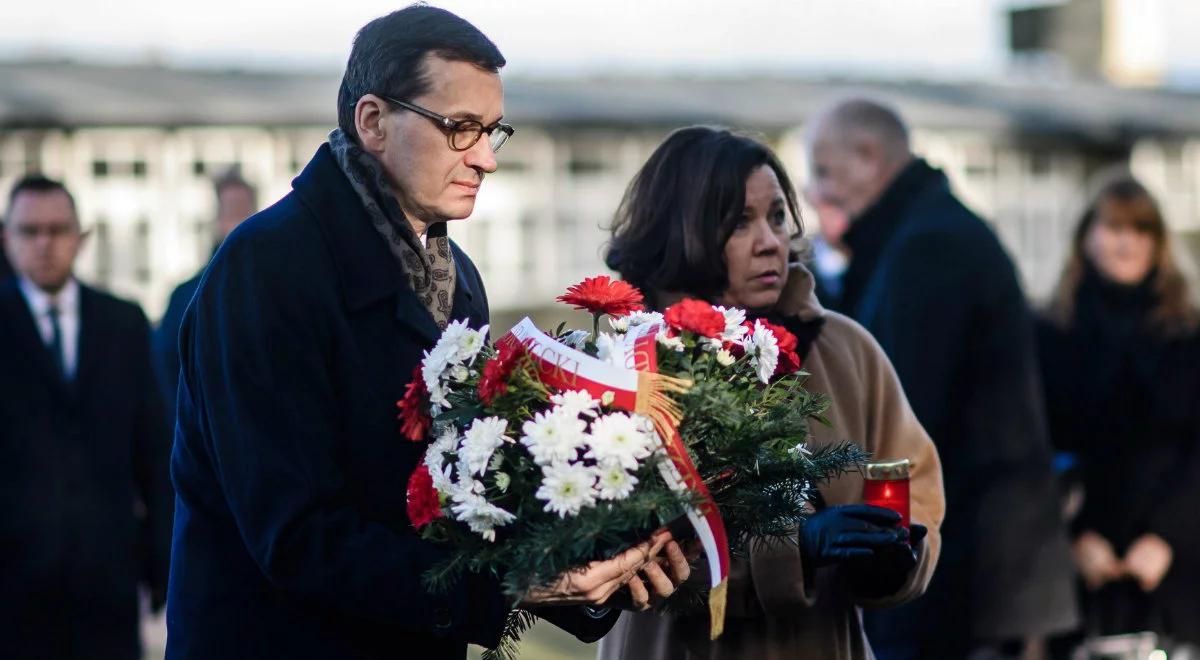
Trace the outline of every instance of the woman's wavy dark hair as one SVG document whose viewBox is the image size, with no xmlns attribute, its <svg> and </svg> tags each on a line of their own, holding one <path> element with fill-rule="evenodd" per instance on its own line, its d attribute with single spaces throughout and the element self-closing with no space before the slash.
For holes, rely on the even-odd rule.
<svg viewBox="0 0 1200 660">
<path fill-rule="evenodd" d="M 803 234 L 795 191 L 783 166 L 767 145 L 724 128 L 690 127 L 674 131 L 653 153 L 628 186 L 611 227 L 612 237 L 605 259 L 608 267 L 642 290 L 652 308 L 658 292 L 685 292 L 712 300 L 728 287 L 728 271 L 724 259 L 724 247 L 744 211 L 746 182 L 750 174 L 761 165 L 770 166 L 778 179 L 795 223 L 793 239 Z"/>
<path fill-rule="evenodd" d="M 1200 316 L 1190 297 L 1188 285 L 1172 254 L 1170 236 L 1158 204 L 1147 188 L 1129 174 L 1121 173 L 1107 177 L 1091 198 L 1075 230 L 1070 255 L 1047 310 L 1049 318 L 1062 328 L 1069 328 L 1074 321 L 1076 294 L 1084 278 L 1088 258 L 1084 249 L 1088 233 L 1095 224 L 1102 206 L 1109 206 L 1119 222 L 1149 234 L 1155 241 L 1154 265 L 1151 286 L 1158 301 L 1148 318 L 1152 327 L 1167 336 L 1194 331 L 1200 321 Z"/>
</svg>

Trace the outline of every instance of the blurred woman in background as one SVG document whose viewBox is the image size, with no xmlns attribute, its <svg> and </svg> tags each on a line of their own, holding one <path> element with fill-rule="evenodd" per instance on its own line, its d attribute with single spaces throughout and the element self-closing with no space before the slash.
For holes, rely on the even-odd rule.
<svg viewBox="0 0 1200 660">
<path fill-rule="evenodd" d="M 1085 500 L 1072 525 L 1074 556 L 1082 582 L 1087 636 L 1150 631 L 1195 644 L 1200 640 L 1200 528 L 1194 515 L 1200 500 L 1200 317 L 1170 249 L 1167 229 L 1156 201 L 1138 181 L 1123 175 L 1101 187 L 1088 206 L 1074 234 L 1073 249 L 1051 303 L 1039 323 L 1039 348 L 1052 438 L 1058 450 L 1076 455 Z"/>
<path fill-rule="evenodd" d="M 676 131 L 657 149 L 632 182 L 619 209 L 606 262 L 626 280 L 641 288 L 650 307 L 661 310 L 686 296 L 747 310 L 749 319 L 761 318 L 785 327 L 797 337 L 797 351 L 811 376 L 805 387 L 830 397 L 829 426 L 811 424 L 810 448 L 850 440 L 872 453 L 875 460 L 911 459 L 911 533 L 895 524 L 900 518 L 889 510 L 862 504 L 863 476 L 854 471 L 819 487 L 824 504 L 797 530 L 797 543 L 751 544 L 748 560 L 733 560 L 724 635 L 709 641 L 706 614 L 623 613 L 614 630 L 601 641 L 600 659 L 617 660 L 821 658 L 825 660 L 858 660 L 872 657 L 861 627 L 860 605 L 886 606 L 912 599 L 924 591 L 937 561 L 944 505 L 941 471 L 936 450 L 908 404 L 892 366 L 877 343 L 858 323 L 818 305 L 812 276 L 799 264 L 791 247 L 801 232 L 795 194 L 786 172 L 768 147 L 725 130 L 696 127 Z M 863 557 L 843 558 L 850 548 Z"/>
</svg>

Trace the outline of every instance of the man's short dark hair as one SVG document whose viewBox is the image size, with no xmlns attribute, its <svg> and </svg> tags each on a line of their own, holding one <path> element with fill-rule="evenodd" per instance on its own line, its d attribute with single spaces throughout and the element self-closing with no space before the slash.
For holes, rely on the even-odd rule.
<svg viewBox="0 0 1200 660">
<path fill-rule="evenodd" d="M 355 125 L 355 106 L 362 96 L 372 93 L 409 101 L 426 93 L 430 86 L 424 67 L 425 56 L 430 53 L 447 60 L 468 62 L 488 71 L 496 72 L 507 63 L 495 44 L 469 22 L 448 11 L 422 4 L 415 4 L 369 22 L 356 35 L 338 95 L 338 123 L 342 131 L 356 141 L 358 137 Z"/>
<path fill-rule="evenodd" d="M 246 190 L 250 195 L 253 205 L 257 205 L 257 199 L 258 195 L 257 188 L 247 181 L 241 174 L 239 168 L 233 167 L 214 180 L 214 190 L 218 200 L 225 190 L 231 188 L 240 188 Z"/>
<path fill-rule="evenodd" d="M 14 203 L 20 193 L 31 193 L 42 194 L 54 192 L 61 192 L 66 195 L 70 202 L 73 211 L 76 211 L 75 200 L 63 183 L 40 174 L 32 174 L 23 177 L 17 181 L 11 189 L 8 200 L 8 208 L 10 213 Z"/>
</svg>

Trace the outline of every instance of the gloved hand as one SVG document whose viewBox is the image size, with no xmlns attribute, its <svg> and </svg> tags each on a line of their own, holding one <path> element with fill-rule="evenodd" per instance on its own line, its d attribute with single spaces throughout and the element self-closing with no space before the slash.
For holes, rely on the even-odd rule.
<svg viewBox="0 0 1200 660">
<path fill-rule="evenodd" d="M 806 566 L 817 567 L 838 563 L 851 558 L 871 559 L 883 550 L 907 544 L 909 536 L 908 530 L 898 526 L 902 516 L 890 509 L 864 504 L 853 504 L 825 508 L 812 515 L 804 522 L 799 535 L 801 553 Z"/>
<path fill-rule="evenodd" d="M 918 562 L 921 543 L 927 534 L 927 527 L 915 523 L 910 526 L 909 539 L 876 549 L 875 556 L 853 559 L 844 568 L 855 585 L 855 591 L 861 596 L 878 598 L 893 594 L 903 585 Z"/>
</svg>

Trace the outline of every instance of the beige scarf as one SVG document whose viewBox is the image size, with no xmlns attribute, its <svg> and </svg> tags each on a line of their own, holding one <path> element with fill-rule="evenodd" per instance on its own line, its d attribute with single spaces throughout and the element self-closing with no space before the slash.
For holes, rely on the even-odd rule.
<svg viewBox="0 0 1200 660">
<path fill-rule="evenodd" d="M 413 290 L 433 317 L 439 328 L 444 329 L 450 319 L 456 282 L 456 271 L 444 221 L 428 225 L 424 247 L 403 213 L 381 163 L 338 129 L 329 135 L 329 143 L 336 161 L 362 202 L 375 228 L 383 238 L 394 256 L 399 260 Z"/>
</svg>

